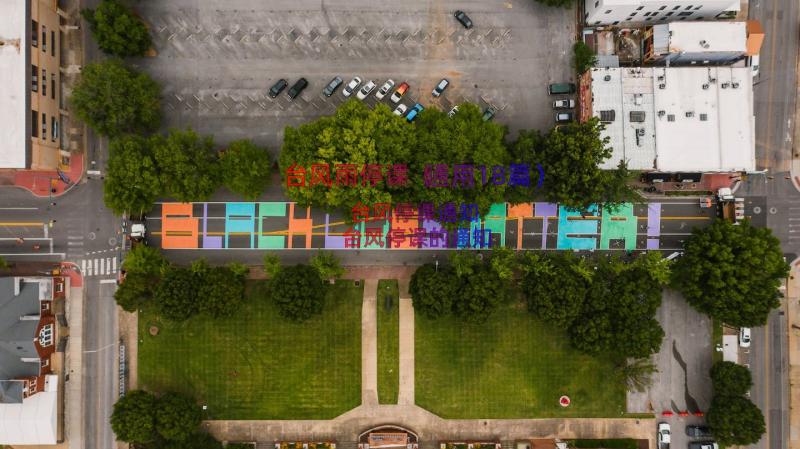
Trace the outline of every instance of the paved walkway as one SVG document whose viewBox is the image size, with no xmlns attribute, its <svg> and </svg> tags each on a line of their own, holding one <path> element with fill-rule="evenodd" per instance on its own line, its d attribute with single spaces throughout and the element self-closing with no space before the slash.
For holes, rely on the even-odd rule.
<svg viewBox="0 0 800 449">
<path fill-rule="evenodd" d="M 800 332 L 796 326 L 800 326 L 800 265 L 794 263 L 787 283 L 786 302 L 789 355 L 789 436 L 788 449 L 800 449 Z"/>
<path fill-rule="evenodd" d="M 362 310 L 362 384 L 361 388 L 362 405 L 378 405 L 377 384 L 377 318 L 376 299 L 378 279 L 367 279 L 364 283 Z"/>
<path fill-rule="evenodd" d="M 414 405 L 415 401 L 415 356 L 414 349 L 415 335 L 414 312 L 411 298 L 408 292 L 409 279 L 402 279 L 398 281 L 399 285 L 399 295 L 400 299 L 399 308 L 399 384 L 398 405 Z"/>
</svg>

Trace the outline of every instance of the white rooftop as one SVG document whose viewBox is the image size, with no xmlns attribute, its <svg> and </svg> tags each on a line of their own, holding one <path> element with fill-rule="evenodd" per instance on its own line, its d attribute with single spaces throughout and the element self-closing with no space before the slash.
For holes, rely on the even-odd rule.
<svg viewBox="0 0 800 449">
<path fill-rule="evenodd" d="M 638 68 L 592 68 L 592 111 L 597 118 L 613 110 L 614 120 L 605 122 L 606 128 L 602 134 L 608 137 L 614 155 L 601 166 L 605 169 L 615 168 L 620 160 L 626 160 L 630 169 L 641 170 L 708 172 L 755 171 L 755 156 L 752 75 L 749 67 L 658 67 Z"/>
<path fill-rule="evenodd" d="M 650 4 L 660 4 L 658 5 L 666 4 L 668 5 L 674 3 L 685 3 L 687 0 L 605 0 L 602 5 L 609 6 L 620 6 L 629 5 L 634 6 Z M 739 0 L 730 0 L 729 10 L 739 10 L 740 6 Z M 698 0 L 697 4 L 703 3 L 703 0 Z"/>
<path fill-rule="evenodd" d="M 20 404 L 0 404 L 0 444 L 9 445 L 44 445 L 57 443 L 57 418 L 58 376 L 48 374 L 45 378 L 45 391 L 37 393 L 26 399 Z"/>
<path fill-rule="evenodd" d="M 747 52 L 747 41 L 746 22 L 705 21 L 703 22 L 673 22 L 665 24 L 654 25 L 654 32 L 664 30 L 668 48 L 659 49 L 665 52 L 674 53 L 684 52 L 691 53 L 716 52 Z"/>
<path fill-rule="evenodd" d="M 26 63 L 29 46 L 26 37 L 26 0 L 0 0 L 0 40 L 3 44 L 0 48 L 0 168 L 25 168 L 26 164 L 27 133 L 26 123 L 29 113 L 26 106 L 26 99 L 29 94 L 26 77 Z"/>
</svg>

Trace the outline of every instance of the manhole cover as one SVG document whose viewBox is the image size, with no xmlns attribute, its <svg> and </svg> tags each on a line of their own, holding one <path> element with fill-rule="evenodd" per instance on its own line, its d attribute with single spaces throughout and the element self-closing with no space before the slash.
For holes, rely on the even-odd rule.
<svg viewBox="0 0 800 449">
<path fill-rule="evenodd" d="M 94 232 L 90 232 L 88 235 L 88 239 L 90 240 L 94 240 L 96 238 L 96 234 Z"/>
<path fill-rule="evenodd" d="M 757 206 L 753 207 L 753 213 L 756 214 L 760 214 L 762 211 L 761 207 Z"/>
<path fill-rule="evenodd" d="M 776 207 L 772 207 L 769 209 L 769 213 L 771 214 L 775 214 L 777 213 L 777 209 Z"/>
<path fill-rule="evenodd" d="M 117 244 L 117 240 L 116 237 L 113 237 L 109 238 L 108 242 L 110 246 L 115 246 Z"/>
</svg>

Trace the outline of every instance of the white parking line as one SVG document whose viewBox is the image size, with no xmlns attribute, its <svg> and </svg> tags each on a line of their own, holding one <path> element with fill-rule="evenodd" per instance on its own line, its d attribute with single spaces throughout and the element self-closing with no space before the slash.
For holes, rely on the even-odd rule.
<svg viewBox="0 0 800 449">
<path fill-rule="evenodd" d="M 81 261 L 81 272 L 83 275 L 87 275 L 86 270 L 86 260 L 84 259 L 82 260 Z"/>
<path fill-rule="evenodd" d="M 113 264 L 112 272 L 116 273 L 117 269 L 117 259 L 118 258 L 114 257 L 110 260 L 112 260 L 112 266 Z"/>
<path fill-rule="evenodd" d="M 100 259 L 100 269 L 98 273 L 99 274 L 103 274 L 105 271 L 105 259 Z"/>
<path fill-rule="evenodd" d="M 98 271 L 98 261 L 97 259 L 93 259 L 93 273 L 97 273 Z"/>
</svg>

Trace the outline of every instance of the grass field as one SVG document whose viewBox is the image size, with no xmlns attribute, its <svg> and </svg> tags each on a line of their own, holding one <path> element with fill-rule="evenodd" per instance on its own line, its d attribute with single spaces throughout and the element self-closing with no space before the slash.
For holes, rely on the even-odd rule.
<svg viewBox="0 0 800 449">
<path fill-rule="evenodd" d="M 217 320 L 198 316 L 180 324 L 165 322 L 153 313 L 145 312 L 139 315 L 139 336 L 138 373 L 140 385 L 152 391 L 178 390 L 191 394 L 207 405 L 210 419 L 330 419 L 360 404 L 361 362 L 361 321 L 362 287 L 355 287 L 351 281 L 341 281 L 331 288 L 322 314 L 298 325 L 281 318 L 276 308 L 264 296 L 262 283 L 249 284 L 246 303 L 235 316 Z M 158 325 L 159 333 L 155 337 L 147 333 L 151 325 Z"/>
<path fill-rule="evenodd" d="M 571 348 L 564 331 L 537 320 L 520 304 L 504 306 L 483 324 L 468 324 L 451 317 L 431 321 L 417 313 L 415 320 L 415 347 L 416 404 L 446 418 L 532 418 L 555 417 L 620 417 L 625 407 L 625 387 L 614 379 L 612 363 L 584 355 Z M 571 398 L 572 404 L 565 408 L 558 404 L 559 397 L 565 394 Z"/>
<path fill-rule="evenodd" d="M 377 342 L 378 364 L 378 396 L 380 404 L 396 404 L 399 390 L 399 297 L 398 284 L 396 280 L 379 280 L 377 298 Z M 387 304 L 386 299 L 387 295 L 391 299 L 391 303 Z"/>
</svg>

